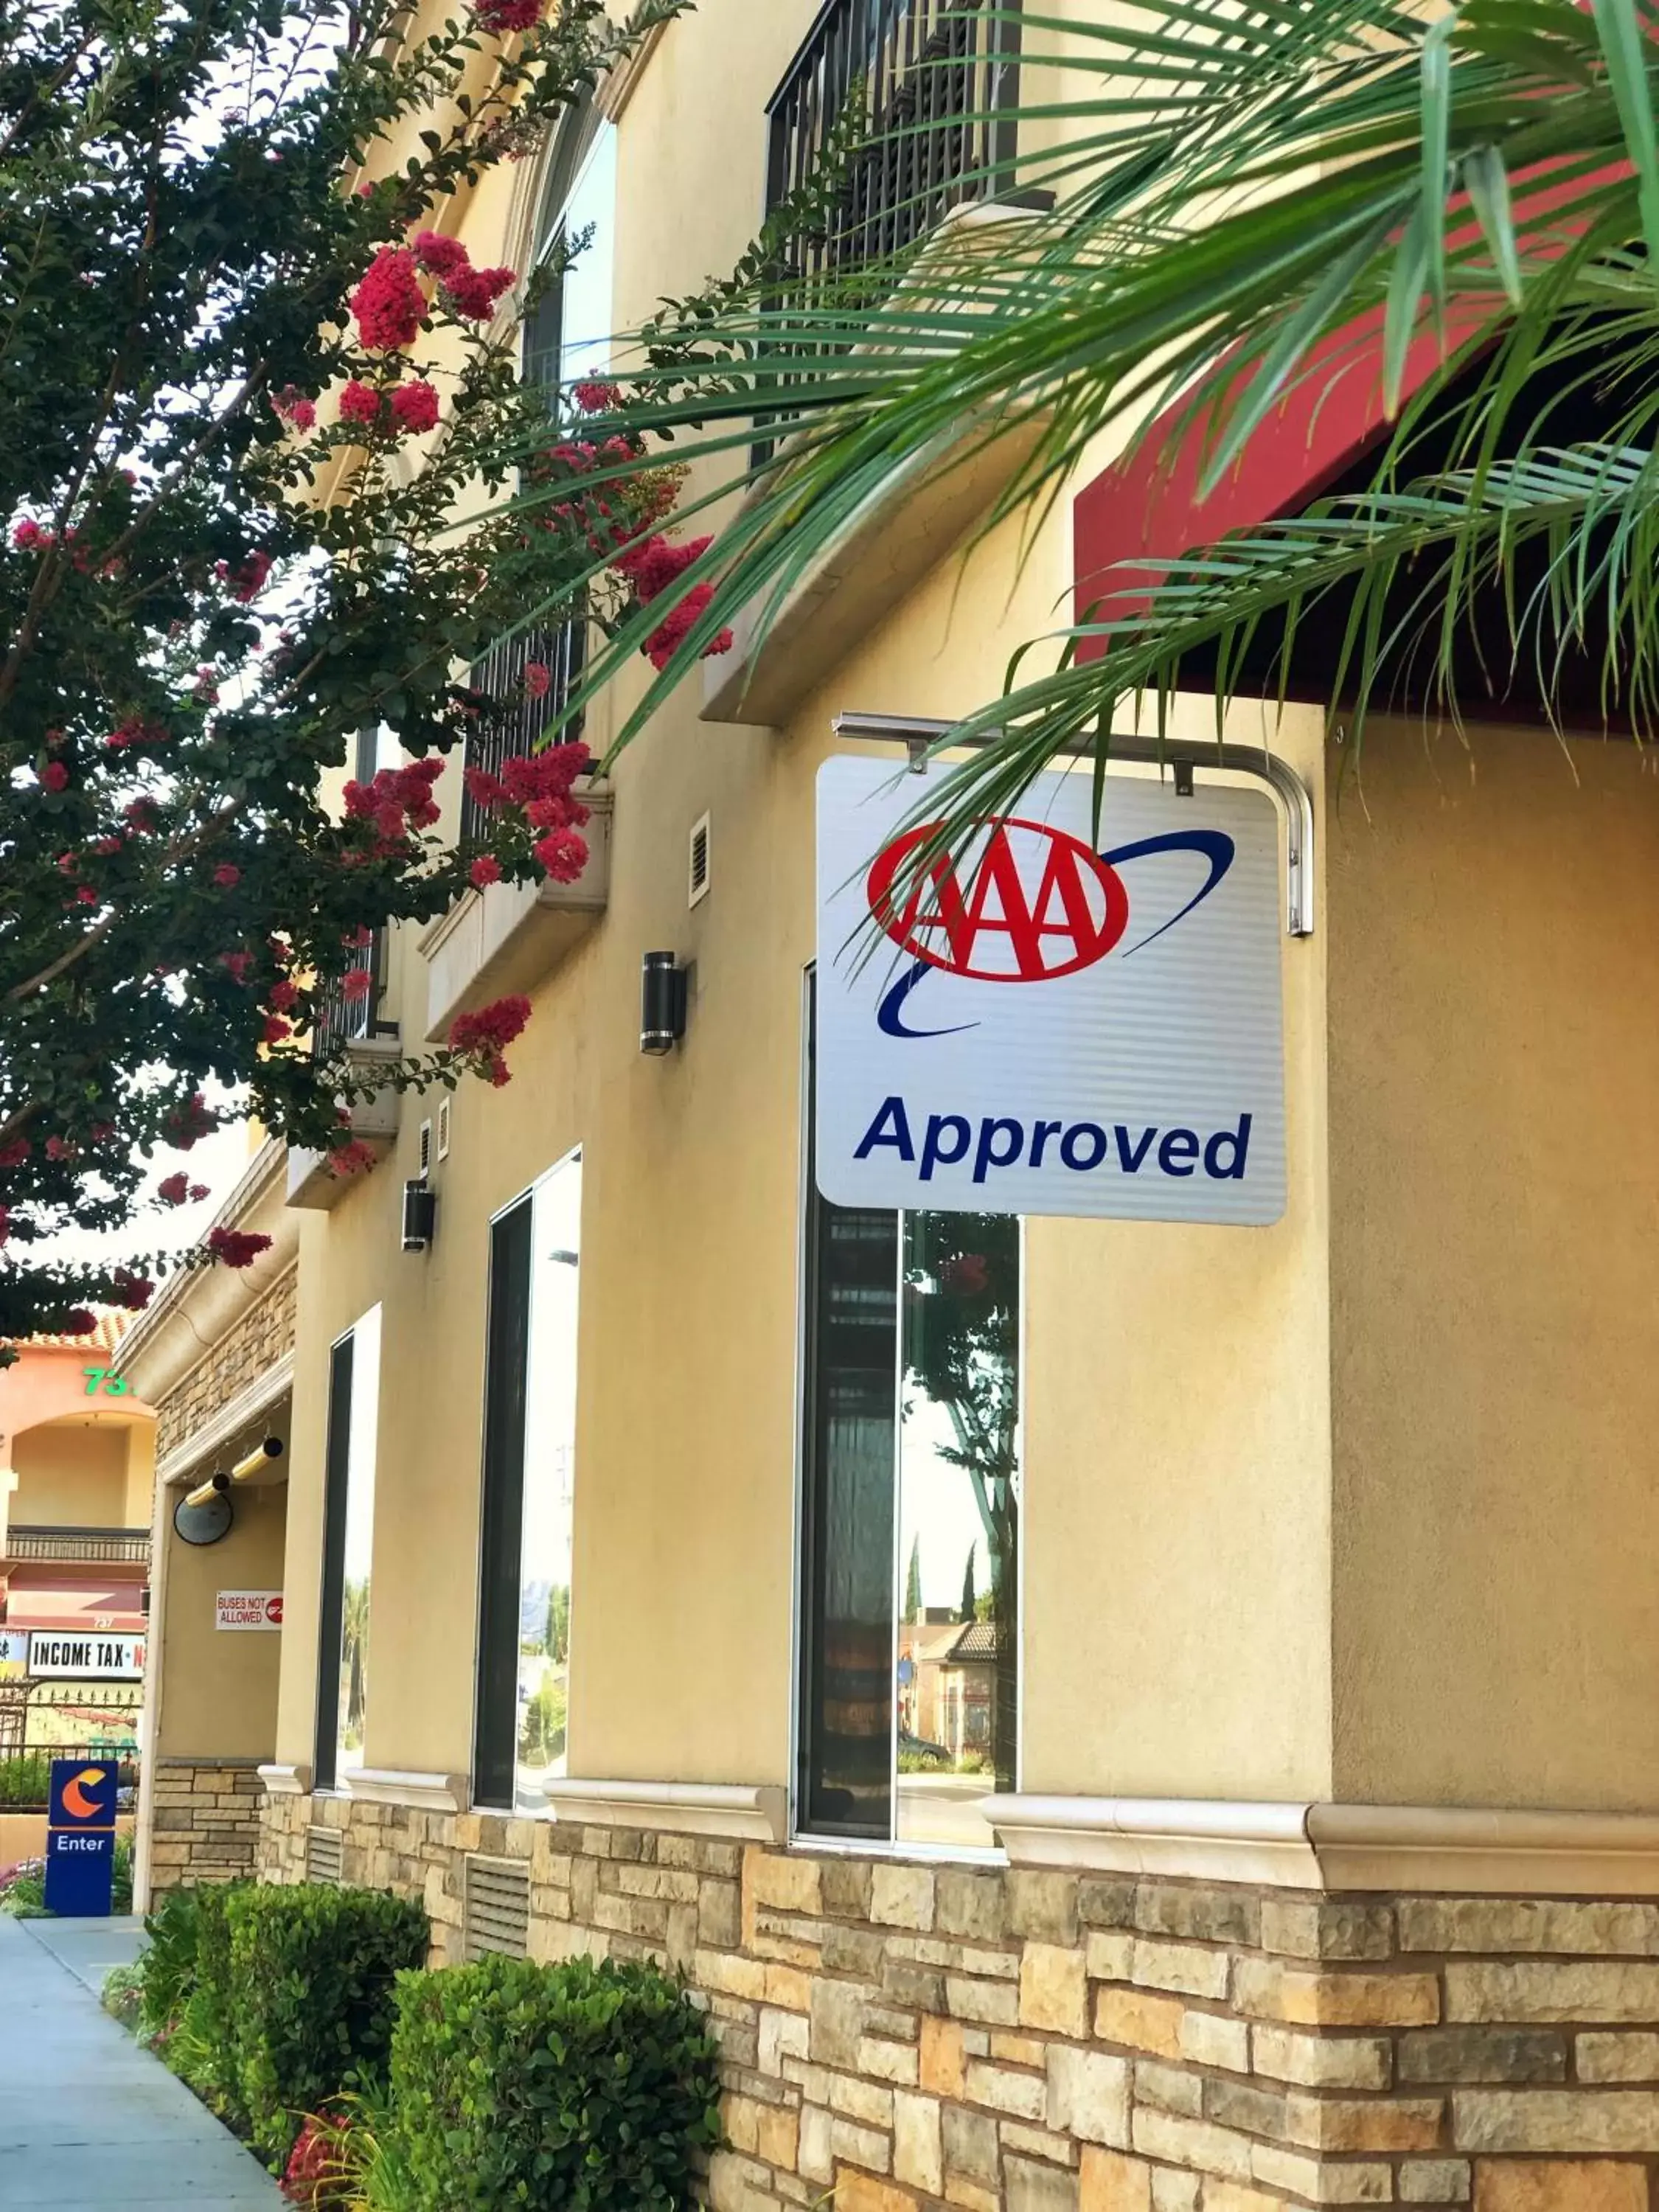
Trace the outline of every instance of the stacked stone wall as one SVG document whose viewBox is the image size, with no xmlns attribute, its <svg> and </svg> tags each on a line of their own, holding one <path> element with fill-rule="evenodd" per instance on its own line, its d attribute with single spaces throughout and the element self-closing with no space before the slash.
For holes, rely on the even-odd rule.
<svg viewBox="0 0 1659 2212">
<path fill-rule="evenodd" d="M 292 1268 L 239 1319 L 157 1406 L 157 1457 L 162 1460 L 191 1437 L 239 1392 L 294 1350 L 298 1268 Z"/>
<path fill-rule="evenodd" d="M 208 1761 L 161 1760 L 154 1777 L 149 1858 L 152 1896 L 171 1887 L 246 1877 L 254 1873 L 260 1835 L 263 1790 L 254 1760 Z"/>
<path fill-rule="evenodd" d="M 1645 2212 L 1659 2138 L 1659 1905 L 1525 1899 L 1397 1897 L 1336 1899 L 1283 1890 L 1018 1869 L 950 1868 L 784 1850 L 693 1836 L 289 1797 L 267 1804 L 260 1860 L 267 1879 L 301 1880 L 311 1821 L 344 1830 L 344 1879 L 422 1895 L 434 1918 L 436 1962 L 459 1955 L 464 1853 L 523 1858 L 530 1867 L 532 1955 L 652 1956 L 684 1971 L 708 2008 L 725 2056 L 726 2148 L 712 2162 L 708 2191 L 719 2212 L 834 2203 L 837 2212 L 1255 2212 L 1329 2205 L 1465 2206 L 1477 2212 Z"/>
</svg>

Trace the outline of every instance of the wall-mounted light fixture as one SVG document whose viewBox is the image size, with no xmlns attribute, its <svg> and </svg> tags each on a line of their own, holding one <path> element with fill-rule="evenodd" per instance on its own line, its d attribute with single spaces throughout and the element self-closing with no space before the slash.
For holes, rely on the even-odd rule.
<svg viewBox="0 0 1659 2212">
<path fill-rule="evenodd" d="M 231 1468 L 230 1477 L 232 1483 L 245 1482 L 266 1468 L 270 1462 L 283 1456 L 285 1448 L 282 1439 L 274 1436 L 268 1436 Z"/>
<path fill-rule="evenodd" d="M 687 1021 L 687 970 L 679 965 L 672 951 L 647 951 L 642 960 L 641 1051 L 653 1055 L 665 1055 L 684 1037 Z"/>
<path fill-rule="evenodd" d="M 404 1186 L 402 1248 L 405 1252 L 425 1251 L 433 1242 L 435 1227 L 436 1196 L 423 1178 L 407 1181 Z"/>
</svg>

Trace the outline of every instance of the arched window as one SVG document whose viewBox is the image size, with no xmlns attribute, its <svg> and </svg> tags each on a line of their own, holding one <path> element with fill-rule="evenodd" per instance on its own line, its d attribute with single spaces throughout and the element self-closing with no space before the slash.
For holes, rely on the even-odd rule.
<svg viewBox="0 0 1659 2212">
<path fill-rule="evenodd" d="M 523 324 L 522 373 L 526 380 L 551 393 L 577 377 L 602 374 L 610 366 L 610 338 L 614 325 L 612 277 L 615 229 L 616 129 L 589 100 L 569 112 L 556 135 L 534 233 L 534 266 L 555 268 Z"/>
</svg>

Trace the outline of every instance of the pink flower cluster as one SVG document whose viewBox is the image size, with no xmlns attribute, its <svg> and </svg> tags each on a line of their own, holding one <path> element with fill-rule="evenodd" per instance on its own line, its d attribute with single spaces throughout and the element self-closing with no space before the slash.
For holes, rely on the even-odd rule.
<svg viewBox="0 0 1659 2212">
<path fill-rule="evenodd" d="M 502 998 L 470 1013 L 459 1015 L 450 1027 L 447 1042 L 451 1050 L 471 1060 L 498 1088 L 510 1079 L 503 1055 L 506 1048 L 523 1030 L 531 1012 L 529 999 L 519 994 Z"/>
<path fill-rule="evenodd" d="M 542 11 L 542 0 L 475 0 L 474 19 L 479 28 L 490 34 L 500 35 L 528 30 L 539 20 Z"/>
<path fill-rule="evenodd" d="M 204 1184 L 191 1184 L 184 1171 L 177 1171 L 161 1181 L 157 1187 L 157 1197 L 167 1206 L 183 1205 L 188 1198 L 191 1202 L 198 1202 L 209 1196 L 209 1187 Z"/>
<path fill-rule="evenodd" d="M 216 1226 L 210 1231 L 206 1241 L 207 1249 L 215 1258 L 231 1268 L 239 1269 L 246 1267 L 271 1246 L 273 1239 L 269 1236 Z"/>
<path fill-rule="evenodd" d="M 264 586 L 273 564 L 270 556 L 261 549 L 253 549 L 234 570 L 227 562 L 222 561 L 216 564 L 216 572 L 218 580 L 229 585 L 234 599 L 243 604 L 250 604 Z"/>
<path fill-rule="evenodd" d="M 440 809 L 432 796 L 432 786 L 445 766 L 441 758 L 434 755 L 397 769 L 382 769 L 367 784 L 353 779 L 344 786 L 344 804 L 347 818 L 372 820 L 379 840 L 379 857 L 386 857 L 398 849 L 411 832 L 431 826 L 439 817 Z"/>
<path fill-rule="evenodd" d="M 493 314 L 499 297 L 514 283 L 517 272 L 507 267 L 474 268 L 463 241 L 428 229 L 416 234 L 411 248 L 414 264 L 437 278 L 447 304 L 453 313 L 465 319 L 484 320 Z"/>
<path fill-rule="evenodd" d="M 399 350 L 412 343 L 427 312 L 427 302 L 418 278 L 416 257 L 407 247 L 381 247 L 348 301 L 363 345 L 370 350 Z"/>
<path fill-rule="evenodd" d="M 411 379 L 402 383 L 391 392 L 390 410 L 404 429 L 411 433 L 422 433 L 434 428 L 439 418 L 439 398 L 435 388 L 425 380 Z"/>
<path fill-rule="evenodd" d="M 619 555 L 614 567 L 632 582 L 641 605 L 647 605 L 669 588 L 708 549 L 713 539 L 707 536 L 677 544 L 659 535 Z M 667 666 L 702 616 L 714 596 L 713 585 L 704 580 L 685 592 L 646 641 L 643 650 L 659 672 Z M 714 657 L 730 650 L 733 635 L 729 629 L 723 629 L 702 648 L 702 658 Z"/>
<path fill-rule="evenodd" d="M 532 850 L 546 875 L 554 881 L 574 882 L 581 875 L 588 858 L 588 846 L 578 832 L 589 821 L 589 810 L 571 796 L 573 784 L 591 759 L 586 745 L 577 743 L 552 745 L 537 755 L 507 759 L 498 775 L 475 767 L 464 771 L 469 794 L 479 806 L 509 805 L 520 808 L 530 828 L 539 833 Z M 480 875 L 478 863 L 473 864 L 472 880 L 478 887 L 499 878 L 500 870 L 491 862 L 495 872 Z"/>
<path fill-rule="evenodd" d="M 313 401 L 301 393 L 296 386 L 288 386 L 270 396 L 272 411 L 283 421 L 296 430 L 306 432 L 313 428 L 316 421 L 316 408 Z"/>
<path fill-rule="evenodd" d="M 173 1109 L 163 1123 L 163 1133 L 167 1141 L 180 1150 L 188 1151 L 201 1139 L 212 1133 L 220 1126 L 219 1118 L 209 1109 L 202 1093 L 195 1092 Z"/>
<path fill-rule="evenodd" d="M 106 750 L 117 751 L 141 744 L 166 742 L 168 733 L 161 725 L 146 720 L 142 715 L 136 714 L 129 716 L 103 739 Z"/>
<path fill-rule="evenodd" d="M 386 406 L 398 430 L 422 433 L 434 427 L 440 416 L 439 396 L 434 386 L 422 379 L 411 379 L 398 384 L 386 396 L 356 378 L 343 386 L 337 406 L 341 420 L 371 424 L 379 422 Z"/>
</svg>

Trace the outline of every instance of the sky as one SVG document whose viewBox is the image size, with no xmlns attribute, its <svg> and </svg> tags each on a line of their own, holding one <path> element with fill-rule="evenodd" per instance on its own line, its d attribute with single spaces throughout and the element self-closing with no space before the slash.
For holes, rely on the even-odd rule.
<svg viewBox="0 0 1659 2212">
<path fill-rule="evenodd" d="M 180 1251 L 202 1240 L 217 1209 L 246 1169 L 252 1156 L 252 1140 L 249 1127 L 245 1121 L 222 1128 L 184 1152 L 167 1146 L 155 1152 L 145 1173 L 144 1195 L 153 1195 L 156 1184 L 181 1169 L 192 1182 L 206 1183 L 210 1196 L 198 1203 L 143 1212 L 120 1230 L 96 1232 L 71 1227 L 27 1248 L 27 1260 L 77 1262 L 120 1261 L 143 1251 Z"/>
</svg>

